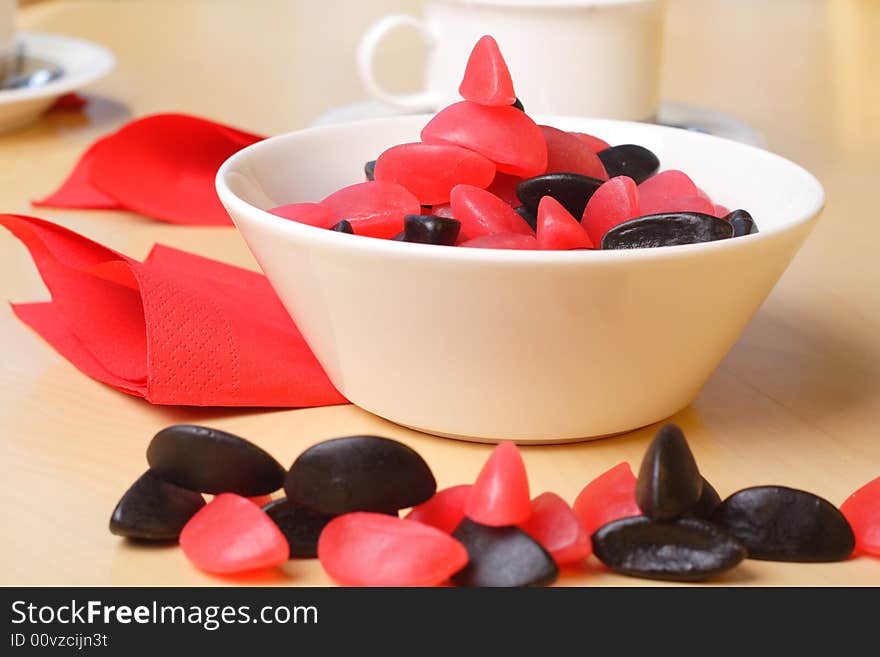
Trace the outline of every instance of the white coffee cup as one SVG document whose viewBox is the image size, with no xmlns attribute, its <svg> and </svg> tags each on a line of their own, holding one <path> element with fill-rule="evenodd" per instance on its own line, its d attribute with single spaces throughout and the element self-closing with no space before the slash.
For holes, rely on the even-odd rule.
<svg viewBox="0 0 880 657">
<path fill-rule="evenodd" d="M 358 68 L 369 95 L 395 107 L 431 111 L 460 99 L 458 89 L 471 48 L 482 35 L 489 34 L 496 38 L 510 70 L 517 94 L 529 112 L 648 120 L 656 114 L 659 102 L 659 82 L 665 0 L 425 0 L 423 18 L 402 14 L 387 15 L 376 22 L 364 33 L 358 49 Z M 375 77 L 374 54 L 386 34 L 403 26 L 419 30 L 428 48 L 425 76 L 426 90 L 412 94 L 395 94 L 384 89 Z"/>
</svg>

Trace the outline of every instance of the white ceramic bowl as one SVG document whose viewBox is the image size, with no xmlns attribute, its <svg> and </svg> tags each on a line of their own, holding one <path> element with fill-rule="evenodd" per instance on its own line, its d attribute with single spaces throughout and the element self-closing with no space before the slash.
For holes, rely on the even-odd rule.
<svg viewBox="0 0 880 657">
<path fill-rule="evenodd" d="M 456 248 L 403 243 L 347 235 L 303 225 L 274 216 L 266 209 L 293 202 L 317 201 L 338 188 L 363 179 L 362 164 L 395 143 L 417 140 L 427 116 L 407 116 L 314 128 L 265 140 L 238 152 L 221 167 L 216 180 L 219 195 L 259 263 L 335 385 L 350 401 L 386 419 L 431 433 L 484 441 L 561 442 L 618 433 L 659 421 L 688 405 L 741 333 L 796 253 L 824 206 L 822 185 L 804 169 L 770 152 L 723 139 L 655 125 L 593 119 L 538 117 L 538 122 L 597 135 L 612 143 L 639 143 L 658 153 L 664 168 L 682 168 L 720 204 L 751 211 L 760 229 L 758 234 L 706 244 L 621 251 L 514 251 Z"/>
</svg>

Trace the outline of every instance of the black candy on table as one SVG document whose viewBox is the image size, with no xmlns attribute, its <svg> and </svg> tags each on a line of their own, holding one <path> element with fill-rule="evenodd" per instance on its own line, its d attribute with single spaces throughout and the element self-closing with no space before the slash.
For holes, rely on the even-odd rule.
<svg viewBox="0 0 880 657">
<path fill-rule="evenodd" d="M 518 185 L 516 191 L 518 198 L 529 211 L 536 216 L 540 200 L 545 196 L 551 196 L 580 222 L 588 201 L 604 181 L 595 178 L 573 173 L 550 173 L 523 180 Z"/>
<path fill-rule="evenodd" d="M 657 172 L 661 163 L 654 153 L 643 146 L 632 144 L 624 144 L 607 148 L 597 153 L 604 166 L 609 177 L 624 176 L 632 178 L 636 184 L 639 184 Z"/>
<path fill-rule="evenodd" d="M 458 238 L 461 226 L 459 220 L 433 215 L 405 215 L 404 220 L 404 241 L 414 243 L 453 246 Z"/>
<path fill-rule="evenodd" d="M 375 177 L 375 170 L 376 160 L 367 161 L 364 165 L 364 170 L 365 176 L 367 181 L 374 181 Z"/>
<path fill-rule="evenodd" d="M 513 210 L 522 217 L 525 222 L 531 227 L 533 231 L 537 231 L 537 218 L 535 214 L 531 211 L 524 205 L 521 205 Z"/>
<path fill-rule="evenodd" d="M 696 518 L 686 518 L 673 521 L 660 521 L 641 516 L 618 519 L 601 527 L 592 536 L 593 552 L 600 561 L 616 572 L 631 576 L 660 580 L 690 582 L 701 581 L 734 568 L 746 557 L 746 549 L 737 539 L 712 523 Z"/>
<path fill-rule="evenodd" d="M 146 470 L 123 495 L 112 513 L 109 525 L 110 532 L 116 535 L 139 540 L 158 541 L 175 541 L 189 519 L 205 505 L 205 501 L 201 494 L 177 486 L 162 479 L 150 470 Z"/>
<path fill-rule="evenodd" d="M 400 442 L 376 436 L 350 436 L 323 441 L 305 450 L 293 463 L 284 481 L 284 489 L 288 499 L 295 503 L 324 514 L 335 515 L 357 511 L 388 512 L 414 506 L 428 500 L 436 490 L 436 482 L 429 467 L 418 453 Z"/>
<path fill-rule="evenodd" d="M 775 561 L 804 562 L 824 562 L 844 560 L 852 553 L 855 543 L 853 531 L 843 514 L 831 503 L 809 492 L 782 486 L 755 486 L 738 491 L 723 501 L 712 516 L 712 521 L 733 535 L 745 545 L 750 558 Z"/>
<path fill-rule="evenodd" d="M 347 220 L 342 220 L 331 226 L 330 230 L 343 233 L 351 234 L 355 234 L 351 223 Z"/>
<path fill-rule="evenodd" d="M 285 470 L 271 455 L 252 443 L 236 435 L 207 427 L 180 424 L 167 427 L 154 436 L 147 449 L 147 460 L 154 473 L 167 481 L 190 490 L 214 494 L 229 492 L 248 497 L 266 495 L 278 490 L 284 482 Z"/>
<path fill-rule="evenodd" d="M 711 215 L 695 212 L 672 212 L 639 217 L 620 223 L 606 232 L 601 241 L 601 249 L 619 249 L 646 248 L 689 244 L 714 241 L 733 237 L 733 227 L 728 221 Z"/>
<path fill-rule="evenodd" d="M 677 425 L 667 424 L 660 429 L 646 450 L 640 468 L 635 491 L 636 502 L 643 513 L 650 518 L 665 520 L 682 516 L 697 505 L 703 492 L 703 479 L 683 433 Z"/>
<path fill-rule="evenodd" d="M 683 517 L 694 517 L 709 520 L 722 501 L 720 496 L 714 487 L 703 476 L 702 485 L 702 492 L 698 501 L 693 507 L 683 514 Z"/>
<path fill-rule="evenodd" d="M 510 587 L 545 586 L 554 582 L 559 575 L 558 567 L 550 554 L 538 543 L 522 530 L 514 526 L 490 527 L 465 518 L 451 535 L 467 549 L 469 559 L 468 564 L 451 578 L 456 585 L 470 587 Z"/>
<path fill-rule="evenodd" d="M 280 530 L 287 540 L 290 551 L 290 558 L 316 558 L 318 542 L 322 529 L 336 516 L 319 513 L 302 506 L 292 503 L 284 497 L 273 501 L 262 507 L 267 514 Z"/>
<path fill-rule="evenodd" d="M 733 236 L 736 237 L 757 233 L 758 230 L 753 218 L 746 210 L 738 209 L 731 212 L 723 218 L 733 226 Z"/>
</svg>

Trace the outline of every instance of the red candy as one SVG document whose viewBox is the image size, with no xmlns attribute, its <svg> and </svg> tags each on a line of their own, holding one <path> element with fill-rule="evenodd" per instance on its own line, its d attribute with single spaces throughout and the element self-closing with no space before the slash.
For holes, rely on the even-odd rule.
<svg viewBox="0 0 880 657">
<path fill-rule="evenodd" d="M 587 558 L 592 552 L 590 536 L 566 502 L 555 493 L 546 492 L 532 500 L 532 514 L 528 521 L 520 525 L 521 529 L 527 533 L 547 550 L 558 564 L 577 563 Z"/>
<path fill-rule="evenodd" d="M 522 177 L 501 173 L 497 173 L 492 183 L 485 189 L 500 198 L 514 208 L 521 207 L 522 203 L 518 197 L 516 191 L 517 186 L 523 179 Z"/>
<path fill-rule="evenodd" d="M 351 222 L 355 234 L 384 238 L 391 238 L 404 228 L 404 214 L 421 214 L 421 207 L 417 198 L 403 186 L 389 182 L 372 181 L 354 184 L 341 189 L 324 199 L 321 203 L 330 210 L 332 217 L 330 226 L 344 219 Z"/>
<path fill-rule="evenodd" d="M 537 217 L 537 229 L 536 236 L 538 248 L 547 250 L 554 249 L 560 250 L 583 249 L 595 248 L 587 233 L 578 221 L 555 199 L 549 196 L 544 196 L 539 203 Z"/>
<path fill-rule="evenodd" d="M 464 518 L 464 507 L 472 486 L 468 485 L 458 485 L 439 491 L 429 500 L 413 508 L 406 519 L 420 522 L 432 526 L 445 532 L 451 534 Z"/>
<path fill-rule="evenodd" d="M 546 173 L 564 172 L 581 174 L 607 181 L 608 176 L 604 166 L 600 159 L 585 141 L 572 134 L 550 126 L 539 125 L 547 145 L 547 164 Z"/>
<path fill-rule="evenodd" d="M 289 557 L 289 545 L 283 534 L 267 515 L 249 499 L 229 492 L 217 496 L 193 516 L 184 527 L 179 538 L 180 545 L 187 558 L 199 569 L 212 573 L 236 573 L 277 566 L 287 561 Z"/>
<path fill-rule="evenodd" d="M 667 170 L 650 177 L 639 185 L 639 199 L 642 215 L 679 211 L 675 202 L 688 197 L 699 197 L 699 190 L 690 178 L 680 170 Z"/>
<path fill-rule="evenodd" d="M 394 146 L 383 152 L 377 159 L 374 172 L 375 180 L 400 184 L 414 194 L 423 206 L 448 202 L 451 190 L 456 184 L 467 184 L 484 188 L 492 182 L 496 169 L 493 162 L 476 152 L 457 146 L 442 144 L 407 143 Z"/>
<path fill-rule="evenodd" d="M 855 552 L 880 557 L 880 476 L 856 491 L 841 505 L 840 510 L 851 526 L 856 538 Z"/>
<path fill-rule="evenodd" d="M 528 479 L 524 463 L 515 444 L 507 441 L 498 444 L 481 470 L 465 504 L 465 515 L 473 521 L 490 526 L 503 526 L 518 525 L 527 521 L 531 514 L 531 506 Z"/>
<path fill-rule="evenodd" d="M 426 143 L 453 144 L 476 151 L 496 163 L 498 171 L 525 177 L 535 176 L 545 172 L 547 164 L 547 147 L 541 130 L 525 113 L 514 107 L 488 107 L 469 101 L 461 101 L 445 108 L 435 115 L 421 131 L 421 140 Z"/>
<path fill-rule="evenodd" d="M 248 499 L 253 503 L 259 507 L 263 507 L 273 501 L 271 495 L 263 495 L 261 496 L 250 497 L 246 499 Z"/>
<path fill-rule="evenodd" d="M 722 218 L 726 216 L 730 213 L 729 209 L 723 205 L 715 204 L 713 207 L 713 212 L 714 216 Z"/>
<path fill-rule="evenodd" d="M 576 499 L 572 510 L 584 527 L 590 536 L 600 527 L 614 520 L 625 517 L 642 515 L 635 501 L 636 479 L 628 463 L 624 462 L 610 469 L 586 485 Z"/>
<path fill-rule="evenodd" d="M 451 207 L 450 203 L 443 203 L 445 204 L 434 205 L 432 208 L 431 213 L 435 216 L 447 218 L 454 218 Z"/>
<path fill-rule="evenodd" d="M 461 233 L 464 241 L 487 235 L 509 233 L 533 236 L 531 228 L 508 204 L 488 191 L 469 185 L 457 185 L 451 192 L 451 207 L 453 216 L 461 223 Z"/>
<path fill-rule="evenodd" d="M 326 572 L 338 583 L 345 586 L 432 586 L 441 584 L 467 564 L 468 554 L 464 547 L 449 535 L 431 526 L 410 520 L 374 513 L 357 512 L 343 515 L 332 520 L 322 531 L 318 543 L 318 557 Z"/>
<path fill-rule="evenodd" d="M 322 204 L 316 203 L 296 203 L 287 205 L 280 206 L 268 211 L 278 216 L 305 224 L 323 228 L 329 228 L 335 223 L 333 215 L 329 208 Z"/>
<path fill-rule="evenodd" d="M 600 247 L 602 238 L 608 230 L 625 221 L 644 214 L 640 208 L 640 203 L 639 189 L 631 178 L 624 176 L 618 176 L 609 180 L 600 186 L 589 200 L 583 214 L 581 224 L 596 248 Z"/>
<path fill-rule="evenodd" d="M 535 250 L 539 249 L 536 238 L 532 235 L 508 233 L 499 234 L 486 235 L 463 242 L 458 246 L 470 248 L 483 248 L 517 250 Z"/>
<path fill-rule="evenodd" d="M 714 216 L 715 208 L 712 202 L 701 196 L 690 196 L 670 200 L 668 206 L 663 212 L 698 212 Z"/>
<path fill-rule="evenodd" d="M 599 138 L 585 133 L 575 132 L 570 132 L 570 134 L 576 137 L 589 147 L 594 153 L 610 148 L 610 144 Z"/>
<path fill-rule="evenodd" d="M 497 43 L 493 37 L 486 35 L 479 40 L 470 53 L 463 79 L 459 88 L 459 92 L 464 99 L 486 106 L 510 106 L 515 102 L 516 98 L 510 73 L 501 53 Z"/>
</svg>

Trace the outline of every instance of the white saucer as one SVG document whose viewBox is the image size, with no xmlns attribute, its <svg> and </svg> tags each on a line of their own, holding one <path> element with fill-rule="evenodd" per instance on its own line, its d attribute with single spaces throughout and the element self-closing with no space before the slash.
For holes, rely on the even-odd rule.
<svg viewBox="0 0 880 657">
<path fill-rule="evenodd" d="M 747 124 L 723 113 L 676 102 L 665 101 L 661 103 L 655 123 L 711 134 L 763 148 L 766 144 L 762 134 Z M 365 100 L 335 108 L 320 116 L 312 122 L 313 126 L 345 122 L 362 119 L 408 114 L 413 111 L 393 107 L 376 100 Z"/>
<path fill-rule="evenodd" d="M 0 132 L 6 132 L 26 125 L 37 120 L 60 96 L 78 89 L 104 76 L 115 67 L 115 58 L 109 50 L 97 44 L 77 38 L 46 33 L 18 32 L 17 39 L 27 57 L 48 61 L 62 68 L 62 75 L 40 87 L 0 90 Z"/>
</svg>

